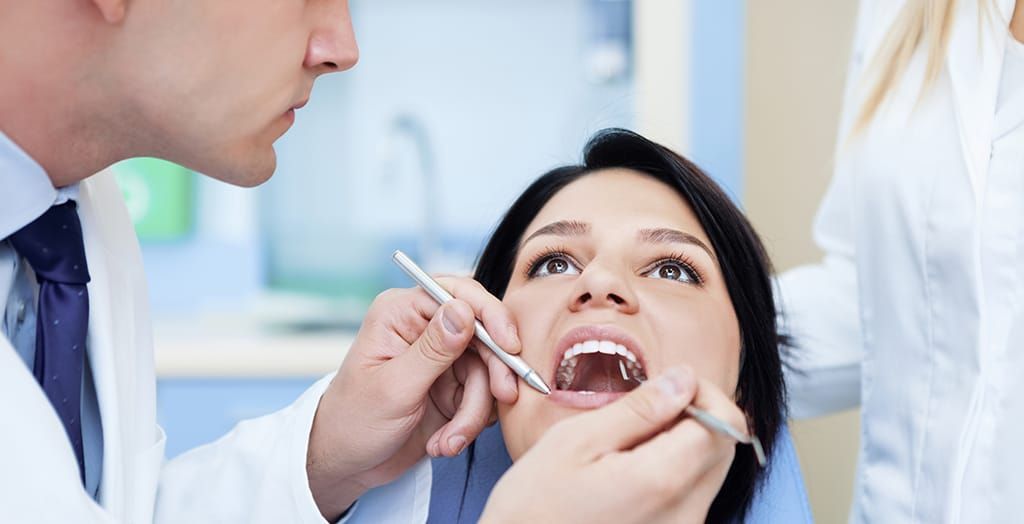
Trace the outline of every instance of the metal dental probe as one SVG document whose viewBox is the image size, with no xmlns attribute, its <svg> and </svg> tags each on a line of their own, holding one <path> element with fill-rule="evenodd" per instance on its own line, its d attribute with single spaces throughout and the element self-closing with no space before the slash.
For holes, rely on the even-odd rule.
<svg viewBox="0 0 1024 524">
<path fill-rule="evenodd" d="M 501 349 L 489 334 L 479 320 L 475 320 L 475 337 L 489 349 L 506 365 L 529 385 L 545 395 L 551 394 L 551 389 L 536 372 L 522 358 L 510 354 Z M 392 257 L 394 262 L 422 288 L 441 305 L 454 299 L 448 292 L 400 250 L 396 250 Z"/>
<path fill-rule="evenodd" d="M 765 467 L 767 462 L 763 447 L 759 439 L 756 435 L 746 435 L 738 431 L 729 424 L 706 411 L 689 404 L 683 411 L 692 417 L 707 428 L 721 434 L 729 437 L 742 444 L 751 445 L 754 451 L 757 462 L 761 467 Z M 643 381 L 633 377 L 632 380 L 642 383 Z M 620 366 L 622 366 L 621 358 L 620 360 Z"/>
<path fill-rule="evenodd" d="M 691 405 L 686 407 L 684 411 L 700 422 L 706 427 L 713 430 L 730 437 L 740 443 L 752 446 L 758 463 L 762 467 L 766 467 L 766 457 L 760 441 L 758 437 L 754 435 L 748 436 L 738 431 L 730 425 L 720 419 L 701 409 Z"/>
</svg>

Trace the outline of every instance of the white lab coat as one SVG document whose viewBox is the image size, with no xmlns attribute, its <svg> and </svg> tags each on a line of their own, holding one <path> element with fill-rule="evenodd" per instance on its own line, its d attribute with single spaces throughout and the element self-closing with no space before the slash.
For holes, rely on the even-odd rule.
<svg viewBox="0 0 1024 524">
<path fill-rule="evenodd" d="M 808 417 L 862 404 L 862 430 L 852 522 L 1019 522 L 1024 516 L 1024 380 L 1024 309 L 1024 131 L 1024 106 L 996 109 L 1013 0 L 992 1 L 992 18 L 982 23 L 976 1 L 960 0 L 945 66 L 934 89 L 918 102 L 925 61 L 919 51 L 905 77 L 869 127 L 857 136 L 849 133 L 863 97 L 864 70 L 904 2 L 889 0 L 866 0 L 861 3 L 845 100 L 834 176 L 815 222 L 814 237 L 826 254 L 821 263 L 790 270 L 778 279 L 787 328 L 798 344 L 791 363 L 801 372 L 788 374 L 793 416 Z"/>
<path fill-rule="evenodd" d="M 141 255 L 121 194 L 109 174 L 103 173 L 81 183 L 78 201 L 91 277 L 88 358 L 93 371 L 103 430 L 103 469 L 98 505 L 82 488 L 76 461 L 60 422 L 30 372 L 4 337 L 0 337 L 0 518 L 0 522 L 323 522 L 309 491 L 305 468 L 308 436 L 315 410 L 328 379 L 320 381 L 289 407 L 277 413 L 243 423 L 217 442 L 197 449 L 164 464 L 165 435 L 156 423 L 155 380 L 151 329 Z M 7 297 L 9 283 L 0 281 L 0 297 Z"/>
</svg>

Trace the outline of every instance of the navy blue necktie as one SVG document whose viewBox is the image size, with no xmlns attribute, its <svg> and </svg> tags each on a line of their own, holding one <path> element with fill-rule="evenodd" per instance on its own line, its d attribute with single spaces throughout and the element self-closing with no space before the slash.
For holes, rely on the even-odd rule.
<svg viewBox="0 0 1024 524">
<path fill-rule="evenodd" d="M 25 259 L 35 272 L 39 287 L 35 353 L 33 373 L 62 422 L 76 456 L 83 485 L 85 480 L 81 419 L 81 393 L 89 312 L 89 303 L 86 285 L 90 280 L 86 262 L 82 231 L 74 200 L 52 207 L 44 214 L 8 238 L 19 255 Z"/>
</svg>

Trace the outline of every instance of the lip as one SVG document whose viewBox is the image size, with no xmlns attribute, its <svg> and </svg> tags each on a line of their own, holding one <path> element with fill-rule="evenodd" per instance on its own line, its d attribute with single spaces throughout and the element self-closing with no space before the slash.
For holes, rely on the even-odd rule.
<svg viewBox="0 0 1024 524">
<path fill-rule="evenodd" d="M 563 390 L 552 390 L 551 394 L 547 396 L 549 400 L 562 406 L 577 409 L 596 409 L 615 401 L 628 394 L 624 392 L 595 392 L 591 394 L 583 394 L 578 392 Z"/>
<path fill-rule="evenodd" d="M 296 111 L 300 109 L 308 103 L 309 99 L 308 97 L 301 101 L 290 108 L 282 115 L 288 123 L 289 127 L 294 123 L 296 117 L 295 116 Z"/>
<path fill-rule="evenodd" d="M 563 353 L 576 344 L 591 340 L 606 340 L 620 344 L 636 355 L 639 362 L 644 369 L 648 369 L 643 349 L 637 340 L 616 325 L 591 325 L 574 328 L 568 332 L 556 343 L 553 355 L 553 364 L 547 378 L 550 384 L 555 384 L 555 375 L 562 360 Z M 548 398 L 552 401 L 568 407 L 583 409 L 591 409 L 603 406 L 625 395 L 625 392 L 596 392 L 592 394 L 582 394 L 578 392 L 553 389 Z"/>
</svg>

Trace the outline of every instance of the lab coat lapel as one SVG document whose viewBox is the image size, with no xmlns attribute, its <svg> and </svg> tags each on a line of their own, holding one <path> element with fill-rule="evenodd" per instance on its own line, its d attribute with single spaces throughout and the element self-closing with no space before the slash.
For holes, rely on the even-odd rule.
<svg viewBox="0 0 1024 524">
<path fill-rule="evenodd" d="M 978 2 L 959 2 L 947 52 L 947 64 L 950 75 L 955 104 L 955 110 L 961 144 L 976 202 L 982 198 L 984 178 L 988 170 L 996 104 L 1007 35 L 1007 26 L 1013 11 L 1014 0 L 997 0 L 988 7 L 979 9 Z"/>
<path fill-rule="evenodd" d="M 104 436 L 103 467 L 100 495 L 100 503 L 115 516 L 128 520 L 151 513 L 156 487 L 158 461 L 148 460 L 150 448 L 159 440 L 155 419 L 155 380 L 153 368 L 152 340 L 140 250 L 121 193 L 110 173 L 100 173 L 81 184 L 79 202 L 88 263 L 92 279 L 90 285 L 89 361 L 94 377 Z"/>
<path fill-rule="evenodd" d="M 2 315 L 5 307 L 6 307 L 6 297 L 9 297 L 17 274 L 13 272 L 8 279 L 0 278 L 0 305 L 0 315 Z M 0 263 L 7 265 L 13 264 L 13 258 L 15 255 L 9 250 L 6 255 L 0 255 Z M 0 317 L 0 321 L 2 321 L 2 317 Z M 12 257 L 9 259 L 6 257 Z"/>
</svg>

